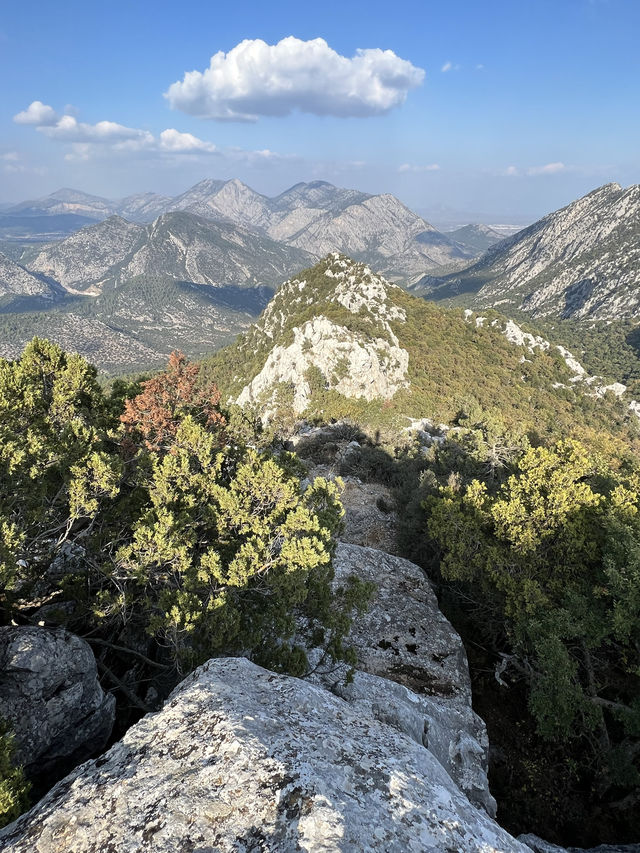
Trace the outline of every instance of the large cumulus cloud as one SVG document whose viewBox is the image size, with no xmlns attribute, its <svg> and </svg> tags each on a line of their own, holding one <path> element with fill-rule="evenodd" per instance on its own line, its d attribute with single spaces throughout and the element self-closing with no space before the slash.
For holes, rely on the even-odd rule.
<svg viewBox="0 0 640 853">
<path fill-rule="evenodd" d="M 284 116 L 296 110 L 309 113 L 342 117 L 363 117 L 383 114 L 404 102 L 409 91 L 422 83 L 426 72 L 388 50 L 360 48 L 352 59 L 336 53 L 323 38 L 305 41 L 289 36 L 272 46 L 259 39 L 243 41 L 227 53 L 221 51 L 213 55 L 207 70 L 186 72 L 182 80 L 172 84 L 164 95 L 172 107 L 198 117 L 222 120 L 252 121 L 261 116 Z"/>
</svg>

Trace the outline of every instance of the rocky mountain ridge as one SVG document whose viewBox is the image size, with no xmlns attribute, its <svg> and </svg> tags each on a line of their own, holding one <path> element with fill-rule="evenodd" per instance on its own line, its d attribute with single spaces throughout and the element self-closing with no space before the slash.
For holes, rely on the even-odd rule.
<svg viewBox="0 0 640 853">
<path fill-rule="evenodd" d="M 494 307 L 507 312 L 514 308 L 536 317 L 550 316 L 586 320 L 606 321 L 640 317 L 640 184 L 625 188 L 613 183 L 599 188 L 533 224 L 488 250 L 481 259 L 461 272 L 437 279 L 426 276 L 415 285 L 415 291 L 432 298 L 454 298 L 472 307 Z"/>
<path fill-rule="evenodd" d="M 108 285 L 116 286 L 141 275 L 162 275 L 170 279 L 214 286 L 271 286 L 289 272 L 309 262 L 313 256 L 303 250 L 287 247 L 239 226 L 224 222 L 213 222 L 189 212 L 165 213 L 148 226 L 130 223 L 117 215 L 82 230 L 60 242 L 44 248 L 27 264 L 30 270 L 49 276 L 71 293 L 82 292 L 95 295 Z"/>
<path fill-rule="evenodd" d="M 608 383 L 589 374 L 569 350 L 523 330 L 517 324 L 500 314 L 476 315 L 470 310 L 443 309 L 417 298 L 373 272 L 369 267 L 335 252 L 282 285 L 260 318 L 237 342 L 208 361 L 213 376 L 229 398 L 244 406 L 257 406 L 267 418 L 288 407 L 297 415 L 317 413 L 390 421 L 399 427 L 429 411 L 444 424 L 455 419 L 460 397 L 470 390 L 484 406 L 494 408 L 504 393 L 506 410 L 519 410 L 519 420 L 536 419 L 534 409 L 546 410 L 555 420 L 564 409 L 568 420 L 576 416 L 572 409 L 587 397 L 595 397 L 620 411 L 616 416 L 634 423 L 638 407 L 621 383 Z"/>
<path fill-rule="evenodd" d="M 71 190 L 62 190 L 41 200 L 26 202 L 9 209 L 9 214 L 33 217 L 66 213 L 80 214 L 99 220 L 115 215 L 143 224 L 147 223 L 166 213 L 182 211 L 216 221 L 224 221 L 255 230 L 270 238 L 307 251 L 319 258 L 329 251 L 339 250 L 380 267 L 384 273 L 395 279 L 415 279 L 427 270 L 451 261 L 476 256 L 479 250 L 468 240 L 459 244 L 452 238 L 439 232 L 392 195 L 375 195 L 337 187 L 323 181 L 297 184 L 277 196 L 271 198 L 258 193 L 237 179 L 227 180 L 205 179 L 173 199 L 147 192 L 115 202 Z"/>
</svg>

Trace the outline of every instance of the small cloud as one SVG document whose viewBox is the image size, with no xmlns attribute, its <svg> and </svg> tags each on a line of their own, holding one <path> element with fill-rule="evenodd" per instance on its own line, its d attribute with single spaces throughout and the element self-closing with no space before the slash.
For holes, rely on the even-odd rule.
<svg viewBox="0 0 640 853">
<path fill-rule="evenodd" d="M 453 65 L 451 61 L 446 61 L 441 68 L 441 72 L 444 73 L 448 72 L 448 71 L 452 70 L 453 66 Z"/>
<path fill-rule="evenodd" d="M 141 139 L 150 135 L 146 131 L 130 128 L 111 121 L 100 121 L 93 125 L 81 122 L 71 115 L 63 115 L 53 124 L 38 125 L 36 129 L 51 138 L 71 142 L 116 142 L 129 139 Z"/>
<path fill-rule="evenodd" d="M 440 165 L 436 163 L 425 165 L 418 165 L 405 163 L 398 166 L 398 172 L 403 173 L 411 172 L 412 173 L 416 173 L 438 171 L 441 169 Z"/>
<path fill-rule="evenodd" d="M 544 175 L 561 173 L 567 170 L 567 168 L 563 162 L 553 162 L 545 165 L 530 167 L 527 170 L 527 175 Z"/>
<path fill-rule="evenodd" d="M 286 116 L 296 110 L 317 115 L 344 117 L 365 117 L 384 114 L 404 102 L 410 90 L 422 84 L 426 72 L 389 50 L 373 49 L 358 49 L 352 58 L 340 55 L 322 38 L 304 41 L 290 35 L 272 46 L 260 39 L 242 41 L 227 53 L 220 51 L 212 56 L 208 69 L 185 72 L 183 79 L 172 84 L 164 95 L 171 107 L 201 118 L 237 121 L 256 121 L 259 116 Z"/>
<path fill-rule="evenodd" d="M 60 117 L 48 106 L 45 111 L 33 108 L 33 103 L 24 113 L 30 116 L 28 124 L 33 124 L 39 114 L 45 122 L 51 122 L 51 112 L 56 116 L 55 123 L 36 124 L 35 129 L 50 139 L 68 144 L 64 159 L 70 162 L 85 162 L 114 155 L 124 156 L 128 155 L 152 160 L 177 162 L 177 158 L 215 155 L 224 156 L 231 160 L 240 160 L 251 165 L 258 165 L 287 160 L 295 159 L 292 155 L 284 156 L 265 148 L 253 151 L 236 148 L 219 149 L 214 143 L 201 139 L 190 133 L 168 128 L 160 132 L 157 137 L 148 130 L 127 127 L 113 121 L 101 121 L 91 124 L 78 121 L 76 117 L 66 113 Z M 0 162 L 5 162 L 4 171 L 23 171 L 23 167 L 14 162 L 20 158 L 16 151 L 0 154 Z"/>
<path fill-rule="evenodd" d="M 42 126 L 55 125 L 60 118 L 53 108 L 37 100 L 31 103 L 26 110 L 20 112 L 13 117 L 14 122 L 20 124 Z"/>
<path fill-rule="evenodd" d="M 145 151 L 171 154 L 192 153 L 217 153 L 217 147 L 212 143 L 200 139 L 189 133 L 183 133 L 173 128 L 164 129 L 157 138 L 149 131 L 125 126 L 115 122 L 105 120 L 92 124 L 79 121 L 74 115 L 66 112 L 60 116 L 50 107 L 36 100 L 23 112 L 13 118 L 18 123 L 35 125 L 36 130 L 49 138 L 71 144 L 71 151 L 64 156 L 68 160 L 88 160 L 100 149 L 121 152 L 138 152 Z"/>
<path fill-rule="evenodd" d="M 497 174 L 511 177 L 520 176 L 534 176 L 558 174 L 569 170 L 571 168 L 560 162 L 553 162 L 541 166 L 519 167 L 511 165 Z"/>
<path fill-rule="evenodd" d="M 485 67 L 484 64 L 480 63 L 475 65 L 475 70 L 480 71 L 484 70 Z"/>
<path fill-rule="evenodd" d="M 165 130 L 160 133 L 159 144 L 162 150 L 178 153 L 186 152 L 190 153 L 199 152 L 214 153 L 218 150 L 214 143 L 207 142 L 202 140 L 189 133 L 180 132 L 175 129 L 171 128 Z"/>
</svg>

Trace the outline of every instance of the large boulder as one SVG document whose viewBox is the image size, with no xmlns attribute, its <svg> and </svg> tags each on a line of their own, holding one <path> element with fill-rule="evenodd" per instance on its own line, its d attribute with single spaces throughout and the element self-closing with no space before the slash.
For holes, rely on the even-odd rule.
<svg viewBox="0 0 640 853">
<path fill-rule="evenodd" d="M 23 765 L 29 777 L 40 781 L 64 771 L 102 749 L 110 736 L 115 716 L 115 698 L 104 693 L 97 678 L 96 662 L 92 650 L 86 642 L 62 629 L 15 627 L 0 627 L 0 716 L 10 723 L 16 736 L 17 760 Z"/>
<path fill-rule="evenodd" d="M 37 806 L 0 832 L 0 850 L 16 853 L 66 853 L 212 851 L 291 853 L 295 851 L 384 851 L 388 853 L 436 851 L 525 853 L 527 849 L 471 804 L 428 750 L 384 723 L 367 716 L 324 689 L 301 680 L 268 672 L 244 659 L 216 659 L 195 671 L 176 689 L 161 712 L 143 718 L 102 758 L 85 763 L 54 787 Z"/>
<path fill-rule="evenodd" d="M 496 815 L 496 802 L 490 792 L 487 775 L 489 743 L 484 723 L 471 707 L 471 687 L 467 659 L 461 639 L 439 610 L 436 597 L 422 570 L 410 561 L 369 548 L 340 543 L 334 561 L 336 586 L 351 576 L 375 583 L 376 591 L 368 611 L 355 619 L 346 641 L 357 653 L 357 669 L 350 684 L 346 684 L 346 667 L 316 664 L 313 679 L 369 715 L 397 729 L 431 751 L 458 786 L 474 804 L 482 806 L 492 817 Z"/>
</svg>

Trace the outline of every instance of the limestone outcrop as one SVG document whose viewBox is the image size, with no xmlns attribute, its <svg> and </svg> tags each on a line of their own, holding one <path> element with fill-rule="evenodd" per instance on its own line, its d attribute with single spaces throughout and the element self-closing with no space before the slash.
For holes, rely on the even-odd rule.
<svg viewBox="0 0 640 853">
<path fill-rule="evenodd" d="M 372 399 L 390 399 L 399 389 L 407 386 L 408 352 L 400 347 L 381 338 L 364 341 L 344 326 L 336 324 L 321 315 L 293 329 L 293 342 L 287 346 L 276 345 L 270 353 L 262 369 L 243 390 L 236 401 L 243 406 L 264 400 L 272 389 L 283 383 L 292 383 L 294 387 L 293 410 L 299 414 L 307 408 L 311 395 L 311 386 L 307 377 L 308 372 L 313 366 L 321 372 L 326 382 L 345 397 Z"/>
<path fill-rule="evenodd" d="M 18 853 L 69 853 L 211 851 L 266 851 L 282 853 L 297 851 L 384 851 L 390 853 L 435 851 L 524 853 L 528 850 L 467 801 L 432 753 L 408 737 L 312 683 L 266 671 L 244 659 L 216 659 L 195 671 L 176 689 L 162 711 L 144 718 L 101 758 L 85 763 L 54 787 L 40 803 L 0 833 L 0 850 Z"/>
<path fill-rule="evenodd" d="M 235 401 L 242 406 L 258 404 L 268 412 L 273 406 L 283 385 L 293 392 L 292 407 L 295 412 L 302 413 L 311 401 L 313 380 L 349 399 L 391 399 L 399 390 L 408 388 L 409 353 L 400 344 L 394 329 L 406 322 L 406 312 L 395 303 L 394 297 L 401 290 L 364 265 L 333 251 L 303 277 L 290 279 L 282 285 L 256 325 L 251 328 L 242 347 L 247 353 L 258 354 L 261 367 L 241 389 Z"/>
<path fill-rule="evenodd" d="M 376 591 L 368 611 L 355 619 L 346 642 L 355 649 L 358 661 L 352 684 L 345 684 L 345 667 L 319 666 L 313 677 L 323 685 L 368 714 L 392 726 L 430 750 L 469 799 L 492 815 L 496 815 L 496 803 L 489 790 L 487 775 L 489 743 L 484 723 L 472 709 L 470 679 L 466 655 L 460 637 L 439 610 L 436 597 L 421 569 L 407 560 L 369 548 L 340 543 L 335 558 L 335 585 L 341 585 L 350 575 L 375 583 Z"/>
<path fill-rule="evenodd" d="M 115 716 L 115 698 L 104 693 L 97 678 L 96 662 L 92 650 L 86 642 L 62 629 L 35 627 L 0 627 L 0 717 L 8 721 L 15 733 L 18 763 L 23 764 L 28 775 L 36 779 L 59 774 L 102 749 L 110 736 Z"/>
</svg>

